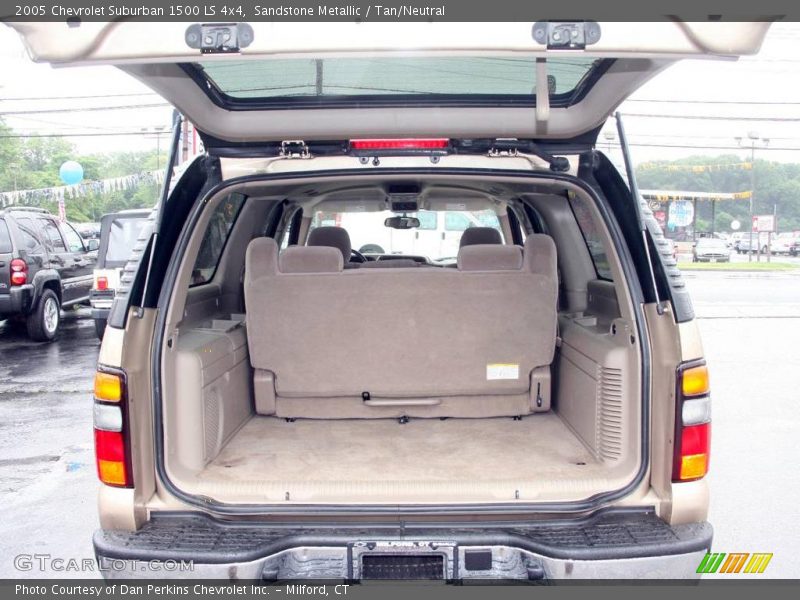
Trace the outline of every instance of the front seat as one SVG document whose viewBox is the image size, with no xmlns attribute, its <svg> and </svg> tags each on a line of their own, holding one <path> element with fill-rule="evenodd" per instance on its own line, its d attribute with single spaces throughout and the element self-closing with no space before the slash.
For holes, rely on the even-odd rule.
<svg viewBox="0 0 800 600">
<path fill-rule="evenodd" d="M 351 243 L 349 235 L 346 230 L 340 227 L 330 226 L 323 226 L 311 230 L 308 236 L 306 246 L 317 246 L 332 247 L 337 249 L 342 253 L 344 268 L 357 268 L 359 264 L 350 262 L 351 254 Z"/>
<path fill-rule="evenodd" d="M 459 246 L 462 248 L 466 246 L 488 244 L 502 244 L 503 242 L 500 232 L 492 227 L 472 227 L 465 230 L 462 235 Z"/>
</svg>

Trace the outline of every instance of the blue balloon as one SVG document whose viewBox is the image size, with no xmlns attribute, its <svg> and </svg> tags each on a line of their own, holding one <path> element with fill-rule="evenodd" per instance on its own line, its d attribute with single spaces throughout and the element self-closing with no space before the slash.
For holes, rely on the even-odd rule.
<svg viewBox="0 0 800 600">
<path fill-rule="evenodd" d="M 77 161 L 66 161 L 60 166 L 59 174 L 62 181 L 67 185 L 73 185 L 79 183 L 83 180 L 84 173 L 83 168 Z"/>
</svg>

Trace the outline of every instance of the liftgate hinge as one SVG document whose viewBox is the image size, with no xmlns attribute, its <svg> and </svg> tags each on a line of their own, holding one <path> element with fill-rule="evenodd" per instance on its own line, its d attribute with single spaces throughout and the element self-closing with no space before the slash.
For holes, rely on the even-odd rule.
<svg viewBox="0 0 800 600">
<path fill-rule="evenodd" d="M 303 140 L 287 140 L 281 142 L 281 147 L 279 153 L 281 157 L 288 159 L 307 159 L 312 158 L 309 148 Z"/>
<path fill-rule="evenodd" d="M 254 31 L 248 23 L 212 23 L 210 24 L 194 24 L 188 27 L 185 33 L 185 42 L 191 48 L 200 50 L 202 54 L 236 53 L 252 44 L 254 37 Z"/>
<path fill-rule="evenodd" d="M 562 22 L 554 21 L 541 21 L 534 24 L 532 30 L 532 37 L 537 43 L 546 44 L 547 49 L 583 50 L 588 45 L 597 43 L 601 36 L 601 29 L 598 23 L 591 21 Z"/>
</svg>

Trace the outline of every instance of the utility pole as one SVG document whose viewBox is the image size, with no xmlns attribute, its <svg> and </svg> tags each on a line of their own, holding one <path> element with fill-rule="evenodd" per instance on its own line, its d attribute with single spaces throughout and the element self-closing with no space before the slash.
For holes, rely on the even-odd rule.
<svg viewBox="0 0 800 600">
<path fill-rule="evenodd" d="M 751 156 L 750 161 L 751 165 L 750 174 L 750 186 L 751 190 L 749 202 L 750 232 L 750 239 L 748 257 L 748 262 L 752 262 L 752 254 L 754 203 L 755 173 L 755 164 L 754 160 L 755 154 L 755 140 L 758 137 L 754 137 L 753 132 L 749 134 L 751 141 Z M 759 234 L 757 244 L 757 261 L 760 262 L 760 231 Z"/>
<path fill-rule="evenodd" d="M 156 170 L 160 170 L 160 140 L 162 135 L 169 134 L 169 131 L 165 131 L 166 127 L 164 126 L 154 126 L 156 127 L 144 128 L 140 128 L 145 137 L 155 138 L 156 144 Z"/>
<path fill-rule="evenodd" d="M 615 139 L 615 134 L 613 130 L 606 130 L 603 135 L 607 142 L 608 146 L 608 154 L 610 160 L 610 156 L 612 149 L 612 145 Z"/>
<path fill-rule="evenodd" d="M 749 145 L 751 151 L 750 156 L 750 163 L 751 167 L 750 174 L 750 187 L 749 210 L 750 222 L 749 229 L 750 235 L 748 257 L 748 262 L 752 262 L 753 236 L 754 199 L 755 179 L 755 151 L 757 143 L 760 139 L 766 147 L 769 142 L 769 138 L 761 138 L 758 133 L 754 131 L 750 131 L 747 135 L 749 142 L 743 144 L 743 138 L 739 137 L 735 138 L 740 147 L 746 147 Z M 761 253 L 760 232 L 759 233 L 756 250 L 757 252 L 757 261 L 760 262 Z"/>
</svg>

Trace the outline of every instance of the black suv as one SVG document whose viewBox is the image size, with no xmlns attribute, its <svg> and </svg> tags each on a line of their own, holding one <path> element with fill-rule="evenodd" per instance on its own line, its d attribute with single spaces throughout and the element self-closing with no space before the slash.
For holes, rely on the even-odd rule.
<svg viewBox="0 0 800 600">
<path fill-rule="evenodd" d="M 0 319 L 14 318 L 25 319 L 29 336 L 35 341 L 53 341 L 57 336 L 61 308 L 88 301 L 98 244 L 97 240 L 84 240 L 69 223 L 61 222 L 45 210 L 36 208 L 11 207 L 0 211 Z"/>
</svg>

